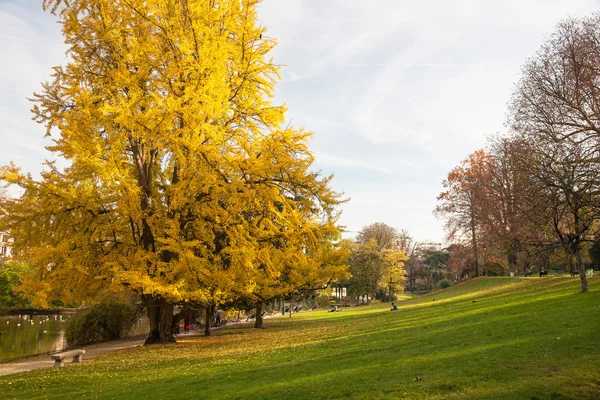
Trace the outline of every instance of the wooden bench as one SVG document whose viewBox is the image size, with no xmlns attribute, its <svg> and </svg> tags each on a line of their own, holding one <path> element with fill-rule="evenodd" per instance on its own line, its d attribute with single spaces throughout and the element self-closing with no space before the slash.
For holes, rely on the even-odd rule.
<svg viewBox="0 0 600 400">
<path fill-rule="evenodd" d="M 81 357 L 84 353 L 85 355 L 85 350 L 71 350 L 73 351 L 69 351 L 52 355 L 51 359 L 55 360 L 55 365 L 53 366 L 58 367 L 63 366 L 64 362 L 65 359 L 71 357 L 73 358 L 73 363 L 77 363 L 81 362 L 80 356 Z"/>
</svg>

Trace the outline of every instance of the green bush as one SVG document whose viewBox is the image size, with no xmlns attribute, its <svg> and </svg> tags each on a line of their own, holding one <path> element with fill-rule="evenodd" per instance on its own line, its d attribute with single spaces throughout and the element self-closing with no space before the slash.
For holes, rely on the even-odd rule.
<svg viewBox="0 0 600 400">
<path fill-rule="evenodd" d="M 325 295 L 321 295 L 323 296 L 319 296 L 317 300 L 317 304 L 321 307 L 324 308 L 328 307 L 330 304 L 330 297 Z"/>
<path fill-rule="evenodd" d="M 447 288 L 453 285 L 453 282 L 450 280 L 446 278 L 445 278 L 441 280 L 440 279 L 439 286 L 442 290 L 443 289 Z"/>
<path fill-rule="evenodd" d="M 110 340 L 119 339 L 123 331 L 129 329 L 132 325 L 139 317 L 139 313 L 133 305 L 118 300 L 114 298 L 107 298 L 90 307 L 82 310 L 73 316 L 68 322 L 65 331 L 66 340 L 69 347 L 73 347 Z"/>
<path fill-rule="evenodd" d="M 23 292 L 19 292 L 19 288 L 23 283 L 23 276 L 34 273 L 34 271 L 27 262 L 12 261 L 8 261 L 0 266 L 0 306 L 11 307 L 29 307 L 30 305 L 29 299 L 22 297 Z"/>
</svg>

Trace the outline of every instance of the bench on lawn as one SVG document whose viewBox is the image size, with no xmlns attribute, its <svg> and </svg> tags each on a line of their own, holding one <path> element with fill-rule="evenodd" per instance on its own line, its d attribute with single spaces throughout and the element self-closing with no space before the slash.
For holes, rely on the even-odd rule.
<svg viewBox="0 0 600 400">
<path fill-rule="evenodd" d="M 73 358 L 73 363 L 77 363 L 81 362 L 80 356 L 81 357 L 84 353 L 85 355 L 85 350 L 74 350 L 61 353 L 55 354 L 51 356 L 51 359 L 55 360 L 55 365 L 53 366 L 58 367 L 63 366 L 64 362 L 65 359 L 71 357 Z"/>
</svg>

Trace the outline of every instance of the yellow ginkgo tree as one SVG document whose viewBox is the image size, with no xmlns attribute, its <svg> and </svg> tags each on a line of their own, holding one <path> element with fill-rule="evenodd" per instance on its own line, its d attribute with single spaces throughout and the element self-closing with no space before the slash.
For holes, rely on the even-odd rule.
<svg viewBox="0 0 600 400">
<path fill-rule="evenodd" d="M 340 196 L 330 188 L 330 179 L 310 170 L 313 159 L 306 142 L 311 133 L 285 126 L 285 106 L 272 103 L 279 70 L 268 55 L 276 44 L 256 22 L 257 0 L 44 0 L 43 7 L 57 16 L 63 30 L 69 61 L 53 70 L 52 80 L 32 97 L 34 119 L 45 125 L 53 143 L 48 149 L 69 163 L 63 170 L 49 162 L 40 179 L 34 179 L 12 164 L 3 168 L 0 176 L 5 182 L 22 187 L 22 197 L 12 205 L 5 223 L 15 238 L 15 249 L 38 270 L 25 287 L 41 306 L 55 299 L 74 301 L 91 298 L 101 291 L 129 289 L 139 294 L 149 314 L 151 330 L 147 343 L 172 341 L 173 305 L 185 303 L 216 305 L 241 295 L 254 296 L 269 282 L 276 283 L 285 274 L 290 286 L 332 275 L 321 270 L 331 265 L 334 274 L 343 273 L 339 263 L 329 264 L 310 255 L 337 229 L 335 223 Z"/>
</svg>

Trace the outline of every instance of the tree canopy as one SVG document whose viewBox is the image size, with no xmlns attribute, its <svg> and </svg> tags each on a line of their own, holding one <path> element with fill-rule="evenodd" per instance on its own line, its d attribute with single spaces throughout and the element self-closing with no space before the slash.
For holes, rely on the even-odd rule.
<svg viewBox="0 0 600 400">
<path fill-rule="evenodd" d="M 257 22 L 257 0 L 110 0 L 44 0 L 44 7 L 57 16 L 67 45 L 69 62 L 54 68 L 51 81 L 43 84 L 42 91 L 33 95 L 35 121 L 44 124 L 54 143 L 47 148 L 70 163 L 63 171 L 49 162 L 38 181 L 12 165 L 3 168 L 1 179 L 21 187 L 24 195 L 11 208 L 6 223 L 16 240 L 16 249 L 38 272 L 26 288 L 42 306 L 58 296 L 68 301 L 88 298 L 101 290 L 126 288 L 140 294 L 152 321 L 149 342 L 172 341 L 171 320 L 174 303 L 218 304 L 238 296 L 256 298 L 298 288 L 325 284 L 342 271 L 332 267 L 329 243 L 340 236 L 336 223 L 341 196 L 330 188 L 330 179 L 310 170 L 313 157 L 306 144 L 311 133 L 285 124 L 285 106 L 272 103 L 279 68 L 269 56 L 276 43 Z"/>
</svg>

